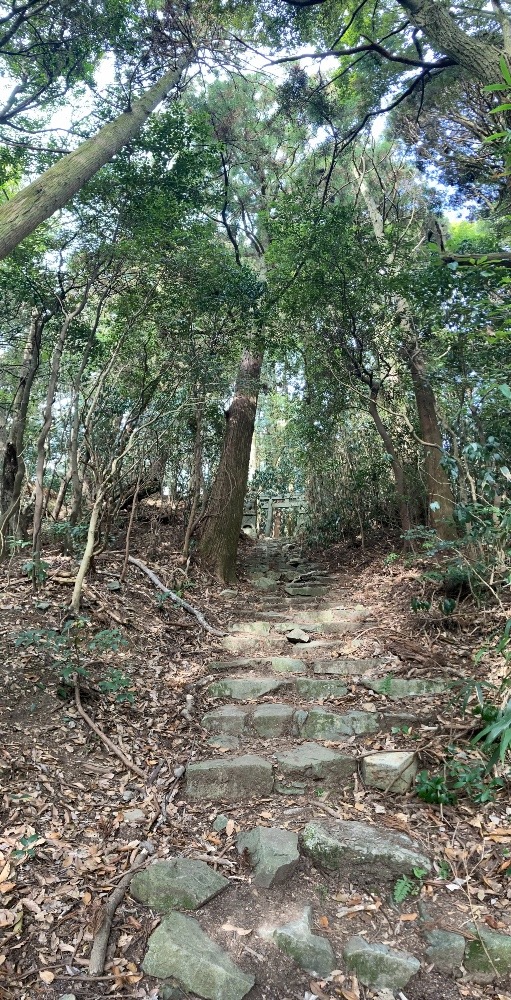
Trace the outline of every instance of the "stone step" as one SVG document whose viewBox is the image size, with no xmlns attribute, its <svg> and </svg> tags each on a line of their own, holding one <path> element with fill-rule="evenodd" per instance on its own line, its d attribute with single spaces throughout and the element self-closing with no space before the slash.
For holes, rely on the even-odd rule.
<svg viewBox="0 0 511 1000">
<path fill-rule="evenodd" d="M 374 679 L 362 678 L 360 682 L 364 687 L 378 694 L 382 694 L 393 700 L 406 699 L 410 697 L 417 697 L 434 696 L 450 689 L 453 683 L 447 678 L 426 679 L 422 678 L 400 679 L 389 674 L 385 677 Z"/>
<path fill-rule="evenodd" d="M 416 725 L 419 719 L 409 713 L 381 712 L 370 712 L 353 709 L 343 713 L 329 710 L 321 706 L 299 707 L 283 702 L 269 702 L 256 706 L 226 705 L 211 710 L 202 717 L 201 726 L 214 736 L 258 736 L 262 738 L 280 737 L 289 734 L 305 739 L 340 740 L 344 738 L 389 731 L 393 728 Z"/>
<path fill-rule="evenodd" d="M 265 668 L 273 672 L 293 674 L 304 674 L 311 670 L 314 675 L 322 675 L 346 677 L 351 676 L 360 676 L 368 671 L 385 667 L 386 659 L 377 657 L 356 659 L 343 657 L 332 659 L 307 659 L 291 657 L 256 657 L 212 661 L 207 665 L 208 672 L 241 671 Z M 300 653 L 304 655 L 310 644 L 300 645 Z"/>
<path fill-rule="evenodd" d="M 239 632 L 224 637 L 220 642 L 221 647 L 231 652 L 246 652 L 257 649 L 264 642 L 275 649 L 275 655 L 293 646 L 299 646 L 301 654 L 310 650 L 321 649 L 326 652 L 330 651 L 337 652 L 339 645 L 339 641 L 326 638 L 313 639 L 304 642 L 292 643 L 287 639 L 285 634 L 273 633 L 263 635 Z M 355 621 L 347 621 L 339 625 L 336 631 L 338 638 L 348 635 L 356 634 L 359 630 L 360 623 Z"/>
<path fill-rule="evenodd" d="M 319 785 L 322 789 L 347 787 L 353 784 L 358 762 L 353 754 L 335 751 L 315 742 L 306 742 L 296 747 L 275 752 L 271 761 L 254 753 L 230 758 L 212 758 L 188 765 L 186 772 L 186 796 L 193 801 L 219 801 L 236 802 L 257 797 L 265 797 L 274 793 L 286 795 L 303 794 L 314 791 Z M 381 763 L 388 778 L 388 791 L 393 787 L 392 775 L 397 779 L 407 771 L 408 776 L 407 785 L 393 792 L 408 790 L 416 772 L 416 763 L 414 754 L 396 753 L 394 762 L 390 753 L 371 755 L 371 767 L 365 769 L 365 783 L 370 787 L 381 788 L 382 768 L 378 766 L 378 757 L 385 758 Z M 334 837 L 330 843 L 325 827 L 309 825 L 309 833 L 304 838 L 305 851 L 324 868 L 340 867 L 340 848 Z M 370 842 L 367 846 L 368 856 L 371 852 Z"/>
</svg>

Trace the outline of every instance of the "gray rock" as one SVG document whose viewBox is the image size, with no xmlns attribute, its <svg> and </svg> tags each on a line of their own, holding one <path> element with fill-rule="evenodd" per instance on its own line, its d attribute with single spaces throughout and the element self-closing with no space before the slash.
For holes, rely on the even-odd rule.
<svg viewBox="0 0 511 1000">
<path fill-rule="evenodd" d="M 239 595 L 237 590 L 227 588 L 220 592 L 219 597 L 225 599 L 234 599 Z"/>
<path fill-rule="evenodd" d="M 247 711 L 238 706 L 228 705 L 208 712 L 203 717 L 201 723 L 205 729 L 214 734 L 222 734 L 239 735 L 245 731 L 248 713 Z"/>
<path fill-rule="evenodd" d="M 124 822 L 135 825 L 145 822 L 146 816 L 144 812 L 137 808 L 124 810 L 123 815 Z"/>
<path fill-rule="evenodd" d="M 361 675 L 368 670 L 378 666 L 382 661 L 378 658 L 363 658 L 359 659 L 345 658 L 337 658 L 333 660 L 318 660 L 314 662 L 313 667 L 314 673 L 335 675 L 342 676 Z"/>
<path fill-rule="evenodd" d="M 231 698 L 242 701 L 249 700 L 254 700 L 264 695 L 278 690 L 288 685 L 289 682 L 280 679 L 264 678 L 252 678 L 227 678 L 224 680 L 215 682 L 207 688 L 207 695 L 213 698 Z"/>
<path fill-rule="evenodd" d="M 306 673 L 307 667 L 303 660 L 289 657 L 273 657 L 270 661 L 271 669 L 276 672 L 289 673 Z"/>
<path fill-rule="evenodd" d="M 237 838 L 237 849 L 240 854 L 247 850 L 255 869 L 253 880 L 255 885 L 267 888 L 285 881 L 292 875 L 299 861 L 298 840 L 298 834 L 279 828 L 255 827 L 257 828 L 239 834 Z"/>
<path fill-rule="evenodd" d="M 212 748 L 224 750 L 235 750 L 239 749 L 239 741 L 237 737 L 226 734 L 221 734 L 219 735 L 211 736 L 206 741 L 206 745 Z"/>
<path fill-rule="evenodd" d="M 267 621 L 242 621 L 232 626 L 231 631 L 237 633 L 245 633 L 257 635 L 266 636 L 270 634 L 271 623 Z"/>
<path fill-rule="evenodd" d="M 461 935 L 439 929 L 435 929 L 425 933 L 428 944 L 426 951 L 426 957 L 439 971 L 450 974 L 460 973 L 460 968 L 463 963 L 465 948 L 465 938 Z"/>
<path fill-rule="evenodd" d="M 207 1000 L 241 1000 L 255 984 L 254 977 L 246 974 L 235 965 L 227 954 L 205 934 L 196 920 L 175 912 L 163 919 L 158 927 L 149 938 L 148 949 L 142 965 L 143 971 L 148 975 L 160 978 L 174 977 L 188 990 Z"/>
<path fill-rule="evenodd" d="M 295 682 L 295 687 L 297 694 L 301 697 L 315 700 L 330 697 L 338 698 L 343 697 L 347 694 L 347 689 L 346 685 L 338 681 L 333 680 L 310 678 L 298 678 Z"/>
<path fill-rule="evenodd" d="M 241 799 L 267 795 L 273 791 L 273 773 L 271 764 L 259 756 L 253 755 L 246 755 L 228 760 L 212 759 L 190 764 L 187 769 L 187 796 L 193 800 L 212 800 L 223 799 L 227 801 L 237 801 Z"/>
<path fill-rule="evenodd" d="M 404 679 L 387 676 L 387 677 L 375 680 L 367 679 L 362 679 L 363 686 L 379 694 L 383 694 L 392 699 L 399 699 L 404 698 L 439 694 L 448 690 L 451 685 L 449 681 L 443 680 L 415 679 Z"/>
<path fill-rule="evenodd" d="M 321 936 L 312 934 L 311 929 L 311 921 L 312 911 L 311 907 L 306 907 L 302 915 L 297 919 L 276 929 L 273 934 L 273 939 L 279 949 L 291 957 L 297 965 L 310 973 L 322 976 L 328 976 L 336 966 L 336 961 L 334 953 L 329 941 Z"/>
<path fill-rule="evenodd" d="M 480 982 L 490 982 L 498 976 L 503 976 L 511 972 L 511 936 L 499 933 L 479 924 L 476 929 L 474 926 L 467 928 L 478 935 L 477 939 L 467 942 L 465 950 L 464 966 L 471 979 Z"/>
<path fill-rule="evenodd" d="M 309 822 L 302 831 L 301 841 L 304 852 L 321 868 L 328 870 L 342 870 L 345 878 L 357 885 L 378 886 L 380 882 L 388 883 L 403 875 L 412 875 L 415 867 L 429 872 L 431 868 L 430 861 L 407 835 L 377 829 L 373 826 L 353 821 L 331 820 Z"/>
<path fill-rule="evenodd" d="M 185 1000 L 189 995 L 182 990 L 176 983 L 175 980 L 172 982 L 166 983 L 160 987 L 158 996 L 163 1000 Z"/>
<path fill-rule="evenodd" d="M 311 739 L 334 739 L 339 736 L 346 735 L 356 735 L 377 732 L 380 728 L 377 714 L 364 712 L 354 711 L 341 715 L 315 706 L 309 712 L 302 730 L 302 736 Z"/>
<path fill-rule="evenodd" d="M 413 786 L 417 772 L 417 762 L 416 755 L 412 752 L 400 751 L 378 753 L 365 757 L 362 761 L 361 769 L 363 781 L 367 786 L 376 788 L 396 794 L 406 792 Z"/>
<path fill-rule="evenodd" d="M 217 832 L 223 832 L 226 828 L 228 821 L 228 817 L 223 814 L 218 814 L 213 823 L 213 830 Z"/>
<path fill-rule="evenodd" d="M 76 996 L 75 994 L 65 993 L 67 994 L 60 995 L 58 999 L 59 1000 L 76 1000 Z"/>
<path fill-rule="evenodd" d="M 184 774 L 186 769 L 184 765 L 179 765 L 173 769 L 173 773 L 175 778 L 177 779 L 181 778 Z"/>
<path fill-rule="evenodd" d="M 204 862 L 177 857 L 172 859 L 157 861 L 146 869 L 135 874 L 131 882 L 130 890 L 134 898 L 160 913 L 167 914 L 175 908 L 196 909 L 203 905 L 227 887 L 229 883 L 227 879 L 217 873 Z"/>
<path fill-rule="evenodd" d="M 316 631 L 315 625 L 314 623 L 289 621 L 275 623 L 273 627 L 275 632 L 285 634 L 291 632 L 297 627 L 306 633 Z"/>
<path fill-rule="evenodd" d="M 255 589 L 268 593 L 272 593 L 278 590 L 277 583 L 273 580 L 263 576 L 251 579 L 252 584 Z"/>
<path fill-rule="evenodd" d="M 275 790 L 285 794 L 289 792 L 291 781 L 291 791 L 300 792 L 304 789 L 307 782 L 314 781 L 320 781 L 327 787 L 343 783 L 355 773 L 357 763 L 353 757 L 337 753 L 316 743 L 306 743 L 289 751 L 280 752 L 275 755 L 279 769 L 284 777 L 284 781 L 276 781 Z"/>
<path fill-rule="evenodd" d="M 286 639 L 291 643 L 307 643 L 310 641 L 310 637 L 307 632 L 297 626 L 290 631 L 286 633 Z"/>
<path fill-rule="evenodd" d="M 291 597 L 317 597 L 324 596 L 328 591 L 327 587 L 319 585 L 308 585 L 297 583 L 287 583 L 284 588 L 286 594 Z"/>
<path fill-rule="evenodd" d="M 208 672 L 213 672 L 236 671 L 242 669 L 247 669 L 256 668 L 262 664 L 270 661 L 263 658 L 253 657 L 251 658 L 242 658 L 218 661 L 211 661 L 207 666 Z"/>
<path fill-rule="evenodd" d="M 399 951 L 380 944 L 370 944 L 361 937 L 356 936 L 349 940 L 343 950 L 343 956 L 349 971 L 353 971 L 364 985 L 380 988 L 387 987 L 393 990 L 404 988 L 410 980 L 420 969 L 420 962 L 411 954 L 403 951 Z"/>
<path fill-rule="evenodd" d="M 259 736 L 266 738 L 270 738 L 283 735 L 290 727 L 293 714 L 293 709 L 290 705 L 269 703 L 262 705 L 255 709 L 252 718 L 253 727 Z"/>
</svg>

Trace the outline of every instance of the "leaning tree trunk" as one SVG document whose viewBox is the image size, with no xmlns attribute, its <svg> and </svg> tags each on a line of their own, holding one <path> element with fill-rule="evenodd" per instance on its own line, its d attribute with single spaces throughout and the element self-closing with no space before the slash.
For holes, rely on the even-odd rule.
<svg viewBox="0 0 511 1000">
<path fill-rule="evenodd" d="M 216 576 L 224 583 L 233 583 L 235 576 L 237 551 L 242 522 L 244 501 L 247 487 L 250 455 L 260 381 L 262 355 L 245 350 L 241 360 L 236 383 L 234 397 L 226 414 L 226 427 L 221 458 L 205 515 L 206 525 L 199 544 L 199 552 Z"/>
<path fill-rule="evenodd" d="M 406 493 L 403 468 L 400 462 L 391 436 L 387 428 L 381 418 L 377 405 L 378 387 L 372 387 L 369 403 L 369 412 L 375 424 L 377 431 L 381 438 L 384 444 L 391 461 L 395 483 L 402 533 L 409 532 L 411 525 L 408 504 Z"/>
<path fill-rule="evenodd" d="M 70 153 L 63 157 L 33 182 L 0 207 L 0 260 L 4 258 L 43 222 L 68 203 L 71 198 L 121 149 L 137 134 L 150 114 L 178 83 L 181 75 L 192 59 L 192 54 L 189 50 L 177 59 L 175 68 L 165 74 L 139 98 L 131 103 L 131 109 L 102 127 L 96 135 L 88 139 Z"/>
<path fill-rule="evenodd" d="M 456 538 L 456 529 L 453 519 L 454 501 L 451 483 L 446 471 L 442 466 L 443 448 L 442 436 L 437 414 L 435 395 L 427 375 L 424 359 L 419 345 L 415 342 L 404 347 L 403 356 L 411 374 L 419 421 L 422 442 L 424 449 L 426 484 L 428 499 L 429 522 L 442 540 L 450 540 Z"/>
</svg>

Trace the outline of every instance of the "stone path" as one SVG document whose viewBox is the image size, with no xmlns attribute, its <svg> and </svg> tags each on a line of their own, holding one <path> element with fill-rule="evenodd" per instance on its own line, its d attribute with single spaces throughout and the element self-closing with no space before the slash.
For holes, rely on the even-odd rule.
<svg viewBox="0 0 511 1000">
<path fill-rule="evenodd" d="M 365 739 L 415 726 L 434 718 L 434 699 L 449 688 L 446 678 L 404 680 L 393 676 L 389 657 L 356 658 L 338 655 L 344 641 L 371 628 L 371 612 L 342 593 L 337 579 L 305 561 L 294 544 L 269 540 L 254 545 L 249 572 L 258 608 L 249 603 L 209 666 L 210 680 L 201 691 L 209 706 L 200 720 L 208 755 L 187 765 L 184 797 L 191 809 L 204 804 L 219 838 L 237 829 L 236 850 L 246 864 L 246 878 L 229 877 L 229 861 L 220 873 L 204 862 L 180 858 L 157 861 L 133 879 L 132 895 L 164 918 L 150 937 L 143 972 L 162 981 L 159 994 L 163 998 L 196 996 L 214 1000 L 338 996 L 355 981 L 368 989 L 364 996 L 398 997 L 405 986 L 408 1000 L 426 995 L 417 991 L 421 968 L 444 977 L 443 998 L 457 997 L 455 976 L 487 981 L 511 971 L 511 937 L 473 926 L 462 934 L 430 927 L 429 915 L 407 925 L 406 946 L 398 947 L 385 919 L 378 920 L 382 898 L 390 897 L 397 880 L 408 880 L 411 889 L 431 873 L 433 860 L 425 846 L 388 826 L 342 819 L 341 801 L 362 786 L 382 794 L 392 806 L 404 794 L 412 794 L 418 764 L 413 749 L 366 751 Z M 370 925 L 342 919 L 351 909 L 337 905 L 335 927 L 321 914 L 328 902 L 354 899 L 360 897 L 359 912 L 371 915 Z M 239 813 L 254 817 L 251 825 L 240 824 Z M 315 878 L 325 895 L 321 901 L 314 892 Z M 312 993 L 311 978 L 319 985 L 319 994 Z"/>
</svg>

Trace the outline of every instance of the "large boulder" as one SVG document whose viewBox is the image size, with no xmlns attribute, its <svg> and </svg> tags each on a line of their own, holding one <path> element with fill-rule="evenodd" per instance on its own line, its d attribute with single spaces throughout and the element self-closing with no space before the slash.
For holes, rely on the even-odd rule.
<svg viewBox="0 0 511 1000">
<path fill-rule="evenodd" d="M 216 872 L 205 862 L 178 857 L 173 859 L 156 861 L 146 869 L 135 874 L 131 880 L 130 891 L 134 898 L 160 913 L 166 914 L 176 908 L 187 909 L 196 909 L 206 903 L 229 885 L 228 880 Z"/>
<path fill-rule="evenodd" d="M 373 826 L 354 821 L 326 820 L 309 822 L 304 828 L 301 835 L 302 848 L 318 867 L 332 871 L 341 870 L 346 881 L 377 888 L 382 883 L 389 883 L 404 875 L 413 875 L 415 868 L 428 872 L 432 869 L 429 859 L 423 854 L 418 845 L 406 835 L 379 829 Z"/>
</svg>

